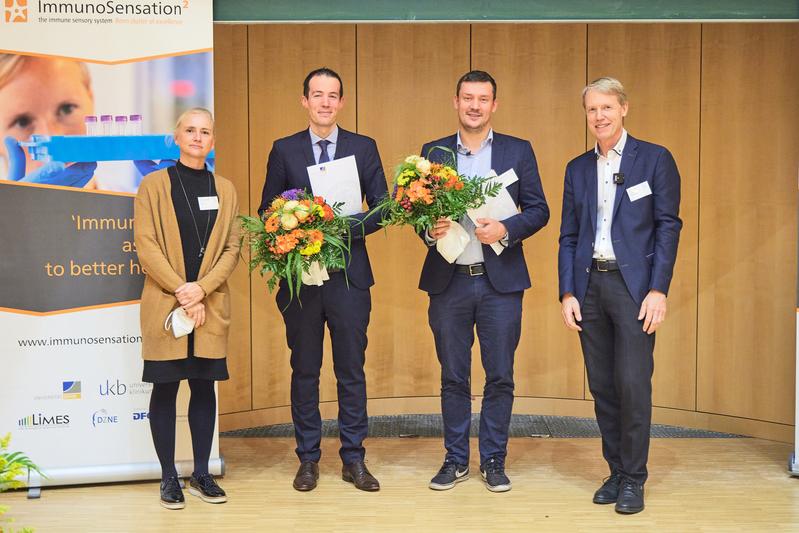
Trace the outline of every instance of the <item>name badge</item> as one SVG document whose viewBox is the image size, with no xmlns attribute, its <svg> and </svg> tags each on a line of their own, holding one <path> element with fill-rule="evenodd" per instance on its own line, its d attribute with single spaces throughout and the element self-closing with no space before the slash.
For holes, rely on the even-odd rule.
<svg viewBox="0 0 799 533">
<path fill-rule="evenodd" d="M 205 197 L 198 197 L 199 209 L 203 211 L 210 210 L 219 210 L 219 205 L 218 196 L 209 196 Z"/>
<path fill-rule="evenodd" d="M 652 191 L 648 182 L 646 181 L 641 183 L 627 189 L 628 194 L 631 202 L 641 199 L 652 194 Z"/>
</svg>

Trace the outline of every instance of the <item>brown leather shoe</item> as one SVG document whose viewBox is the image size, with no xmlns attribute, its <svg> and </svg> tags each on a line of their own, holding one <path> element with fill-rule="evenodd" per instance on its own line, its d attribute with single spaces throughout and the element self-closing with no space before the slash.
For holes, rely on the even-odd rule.
<svg viewBox="0 0 799 533">
<path fill-rule="evenodd" d="M 293 488 L 299 491 L 310 491 L 317 487 L 317 481 L 319 477 L 319 471 L 317 462 L 307 461 L 301 463 L 293 482 Z"/>
<path fill-rule="evenodd" d="M 380 488 L 379 482 L 368 470 L 362 460 L 357 462 L 343 465 L 342 470 L 342 478 L 343 480 L 354 484 L 356 488 L 365 491 L 378 491 Z"/>
</svg>

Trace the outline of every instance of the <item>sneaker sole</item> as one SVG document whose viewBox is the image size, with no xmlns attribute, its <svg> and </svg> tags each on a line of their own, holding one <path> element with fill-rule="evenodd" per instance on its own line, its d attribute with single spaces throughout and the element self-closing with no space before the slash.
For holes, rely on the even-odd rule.
<svg viewBox="0 0 799 533">
<path fill-rule="evenodd" d="M 189 492 L 190 494 L 199 498 L 203 501 L 209 503 L 215 504 L 219 504 L 227 502 L 227 496 L 211 497 L 205 495 L 200 491 L 193 488 L 189 488 Z"/>
<path fill-rule="evenodd" d="M 448 484 L 439 484 L 431 482 L 429 484 L 429 488 L 433 490 L 440 491 L 448 490 L 454 488 L 456 484 L 469 479 L 469 474 L 465 475 L 455 479 L 452 483 Z"/>
<path fill-rule="evenodd" d="M 162 500 L 160 500 L 160 505 L 166 509 L 171 510 L 179 510 L 185 508 L 185 502 L 166 502 Z"/>
<path fill-rule="evenodd" d="M 610 499 L 594 497 L 593 499 L 593 503 L 601 505 L 612 504 L 610 503 L 615 503 L 617 502 L 617 498 Z"/>
<path fill-rule="evenodd" d="M 485 475 L 481 472 L 481 476 L 485 484 L 487 489 L 492 492 L 496 492 L 497 493 L 510 491 L 512 487 L 512 483 L 505 484 L 493 486 L 488 483 Z"/>
</svg>

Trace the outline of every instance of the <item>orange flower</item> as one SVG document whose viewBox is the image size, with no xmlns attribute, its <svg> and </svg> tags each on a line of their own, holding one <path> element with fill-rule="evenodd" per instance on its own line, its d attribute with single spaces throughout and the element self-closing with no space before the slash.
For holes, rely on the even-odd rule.
<svg viewBox="0 0 799 533">
<path fill-rule="evenodd" d="M 400 201 L 402 198 L 405 192 L 405 188 L 403 187 L 398 187 L 396 193 L 395 197 L 395 201 Z"/>
<path fill-rule="evenodd" d="M 334 213 L 332 209 L 329 205 L 325 204 L 323 206 L 324 215 L 323 217 L 325 221 L 330 221 L 334 219 Z"/>
<path fill-rule="evenodd" d="M 426 187 L 430 182 L 426 179 L 420 179 L 411 183 L 408 189 L 408 196 L 411 202 L 421 201 L 428 205 L 434 202 L 429 189 Z"/>
<path fill-rule="evenodd" d="M 269 233 L 273 233 L 278 229 L 280 224 L 279 217 L 275 216 L 271 216 L 265 221 L 264 225 L 265 231 Z"/>
<path fill-rule="evenodd" d="M 281 255 L 285 254 L 293 250 L 298 244 L 298 240 L 291 234 L 287 234 L 285 235 L 278 235 L 274 245 L 269 247 L 271 252 Z"/>
<path fill-rule="evenodd" d="M 307 230 L 306 234 L 309 240 L 313 242 L 319 241 L 323 241 L 324 239 L 324 235 L 322 231 L 313 229 L 315 230 Z"/>
<path fill-rule="evenodd" d="M 296 239 L 301 239 L 305 237 L 306 233 L 304 230 L 300 229 L 295 229 L 289 234 Z"/>
<path fill-rule="evenodd" d="M 455 184 L 454 186 L 455 190 L 461 190 L 464 188 L 464 184 L 462 181 L 458 180 Z"/>
</svg>

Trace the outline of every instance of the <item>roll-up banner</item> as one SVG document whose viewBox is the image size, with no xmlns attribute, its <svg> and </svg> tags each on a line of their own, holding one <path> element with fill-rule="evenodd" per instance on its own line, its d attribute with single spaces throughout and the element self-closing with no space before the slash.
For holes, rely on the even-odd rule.
<svg viewBox="0 0 799 533">
<path fill-rule="evenodd" d="M 142 176 L 178 157 L 172 138 L 175 120 L 186 109 L 197 106 L 212 109 L 212 0 L 3 0 L 0 18 L 0 360 L 0 436 L 11 432 L 13 449 L 23 451 L 41 467 L 47 478 L 29 480 L 29 487 L 160 478 L 160 471 L 149 430 L 148 409 L 151 385 L 142 382 L 139 306 L 143 277 L 133 241 L 133 199 Z M 188 391 L 183 383 L 178 402 L 176 459 L 181 476 L 191 472 L 191 444 L 187 420 Z M 219 474 L 222 466 L 215 437 L 211 462 L 212 473 Z"/>
</svg>

